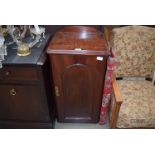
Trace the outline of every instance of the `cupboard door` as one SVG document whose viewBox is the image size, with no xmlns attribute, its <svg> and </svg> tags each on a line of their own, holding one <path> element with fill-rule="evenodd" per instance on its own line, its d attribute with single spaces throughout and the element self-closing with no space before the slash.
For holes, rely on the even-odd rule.
<svg viewBox="0 0 155 155">
<path fill-rule="evenodd" d="M 97 122 L 99 118 L 99 114 L 100 110 L 102 94 L 103 85 L 105 70 L 106 61 L 106 57 L 103 57 L 99 60 L 97 60 L 97 56 L 70 55 L 69 55 L 52 55 L 50 56 L 52 64 L 53 77 L 55 88 L 56 101 L 58 114 L 58 120 L 62 122 Z"/>
<path fill-rule="evenodd" d="M 0 119 L 16 120 L 21 121 L 19 120 L 32 121 L 49 121 L 49 115 L 48 110 L 46 106 L 42 100 L 41 93 L 41 88 L 37 85 L 23 85 L 25 84 L 19 85 L 2 85 L 1 83 L 0 88 Z"/>
</svg>

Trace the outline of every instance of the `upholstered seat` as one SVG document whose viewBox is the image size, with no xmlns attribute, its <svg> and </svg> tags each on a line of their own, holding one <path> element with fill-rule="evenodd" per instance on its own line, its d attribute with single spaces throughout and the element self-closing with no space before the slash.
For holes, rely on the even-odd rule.
<svg viewBox="0 0 155 155">
<path fill-rule="evenodd" d="M 110 117 L 110 124 L 111 128 L 155 128 L 155 86 L 152 84 L 155 82 L 146 81 L 145 78 L 151 79 L 153 77 L 153 73 L 155 69 L 155 28 L 153 28 L 142 26 L 127 26 L 125 27 L 113 29 L 112 34 L 111 40 L 112 44 L 112 49 L 116 58 L 117 65 L 115 73 L 116 77 L 114 77 L 112 85 L 113 85 L 113 94 L 114 98 L 111 110 Z M 135 77 L 144 78 L 144 80 L 116 80 L 116 78 L 120 78 L 124 77 Z"/>
<path fill-rule="evenodd" d="M 145 81 L 134 81 L 118 80 L 117 82 L 120 89 L 123 101 L 123 104 L 122 104 L 120 109 L 116 127 L 117 126 L 119 128 L 129 128 L 148 127 L 155 127 L 155 85 L 154 87 L 150 81 L 143 80 Z"/>
</svg>

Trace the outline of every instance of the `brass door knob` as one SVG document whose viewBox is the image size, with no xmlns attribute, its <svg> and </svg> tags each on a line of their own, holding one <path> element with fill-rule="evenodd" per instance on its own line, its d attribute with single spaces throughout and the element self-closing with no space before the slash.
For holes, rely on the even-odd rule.
<svg viewBox="0 0 155 155">
<path fill-rule="evenodd" d="M 15 96 L 16 94 L 16 90 L 15 89 L 11 89 L 10 91 L 10 95 Z"/>
</svg>

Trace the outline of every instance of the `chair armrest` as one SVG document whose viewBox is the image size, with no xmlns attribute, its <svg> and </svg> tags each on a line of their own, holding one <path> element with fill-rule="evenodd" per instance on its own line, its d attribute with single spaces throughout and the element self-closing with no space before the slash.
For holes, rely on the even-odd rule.
<svg viewBox="0 0 155 155">
<path fill-rule="evenodd" d="M 112 85 L 114 96 L 116 103 L 117 104 L 122 104 L 123 100 L 122 102 L 122 98 L 120 90 L 117 82 L 115 76 L 113 78 Z"/>
<path fill-rule="evenodd" d="M 112 96 L 113 94 L 112 98 L 113 96 L 113 102 L 111 103 L 111 107 L 110 122 L 110 128 L 116 128 L 118 118 L 119 114 L 120 107 L 123 101 L 122 102 L 122 98 L 120 90 L 115 77 L 114 75 L 112 83 L 113 92 Z"/>
</svg>

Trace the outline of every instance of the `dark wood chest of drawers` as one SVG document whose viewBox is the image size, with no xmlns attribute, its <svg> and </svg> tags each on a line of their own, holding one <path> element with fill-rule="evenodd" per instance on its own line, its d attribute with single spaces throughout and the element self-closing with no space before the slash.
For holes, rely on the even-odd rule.
<svg viewBox="0 0 155 155">
<path fill-rule="evenodd" d="M 16 50 L 8 49 L 8 55 L 3 63 L 3 67 L 0 71 L 0 128 L 53 128 L 54 112 L 54 105 L 52 99 L 51 84 L 49 78 L 50 78 L 49 69 L 49 62 L 44 51 L 49 40 L 49 36 L 47 34 L 46 38 L 40 48 L 33 48 L 31 55 L 24 57 L 20 57 L 16 55 Z"/>
<path fill-rule="evenodd" d="M 52 72 L 55 91 L 55 95 L 58 115 L 58 121 L 63 122 L 82 122 L 97 123 L 99 119 L 100 108 L 101 106 L 102 92 L 104 81 L 106 68 L 106 64 L 108 55 L 108 50 L 106 47 L 106 41 L 103 34 L 99 33 L 96 29 L 82 26 L 75 26 L 71 27 L 66 27 L 61 31 L 56 33 L 49 45 L 47 52 L 49 56 L 51 64 L 51 70 Z"/>
</svg>

